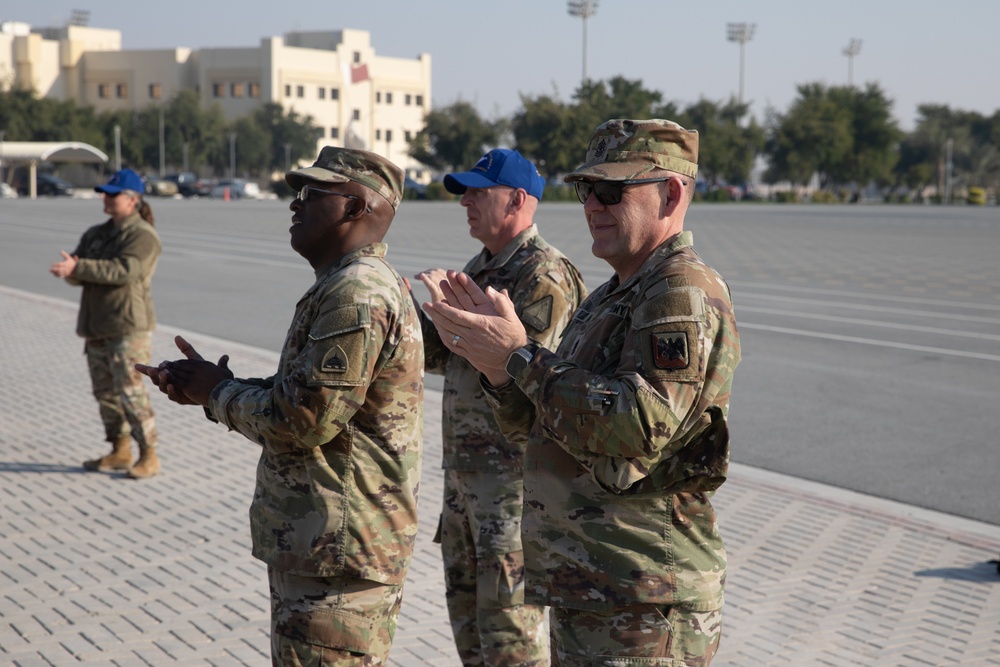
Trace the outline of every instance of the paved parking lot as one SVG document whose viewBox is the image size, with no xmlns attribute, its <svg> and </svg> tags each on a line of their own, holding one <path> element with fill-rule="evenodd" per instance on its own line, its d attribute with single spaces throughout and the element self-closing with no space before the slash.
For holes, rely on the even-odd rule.
<svg viewBox="0 0 1000 667">
<path fill-rule="evenodd" d="M 176 406 L 156 395 L 164 473 L 148 481 L 132 481 L 119 474 L 84 473 L 78 464 L 105 447 L 87 379 L 81 341 L 73 335 L 76 304 L 0 287 L 0 396 L 6 409 L 0 412 L 0 663 L 23 667 L 39 665 L 268 665 L 266 576 L 262 565 L 250 557 L 247 517 L 257 455 L 256 445 L 205 420 L 198 410 Z M 746 466 L 734 465 L 731 478 L 715 497 L 730 557 L 724 637 L 715 667 L 767 665 L 794 667 L 1000 665 L 1000 576 L 989 560 L 1000 556 L 1000 528 L 816 484 Z M 421 526 L 390 663 L 403 667 L 430 665 L 457 666 L 444 606 L 440 558 L 431 538 L 442 490 L 439 466 L 440 394 L 430 390 L 426 400 L 425 452 L 421 490 Z M 190 338 L 208 358 L 230 353 L 234 370 L 241 375 L 269 375 L 277 362 L 275 353 L 191 333 Z M 180 331 L 163 324 L 154 339 L 154 357 L 173 356 L 171 338 Z"/>
</svg>

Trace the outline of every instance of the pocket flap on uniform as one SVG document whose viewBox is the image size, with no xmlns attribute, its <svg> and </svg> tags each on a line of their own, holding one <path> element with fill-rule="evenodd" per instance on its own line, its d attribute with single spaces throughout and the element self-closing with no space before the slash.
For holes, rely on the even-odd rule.
<svg viewBox="0 0 1000 667">
<path fill-rule="evenodd" d="M 343 305 L 325 312 L 319 315 L 310 329 L 309 337 L 314 340 L 319 340 L 364 328 L 369 326 L 371 322 L 370 315 L 370 305 L 365 303 Z"/>
</svg>

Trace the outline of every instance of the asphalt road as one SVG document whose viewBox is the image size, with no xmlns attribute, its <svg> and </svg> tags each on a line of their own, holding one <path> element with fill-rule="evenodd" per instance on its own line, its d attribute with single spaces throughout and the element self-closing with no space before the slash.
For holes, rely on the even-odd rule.
<svg viewBox="0 0 1000 667">
<path fill-rule="evenodd" d="M 702 256 L 725 276 L 732 287 L 745 358 L 736 375 L 731 413 L 734 461 L 1000 525 L 1000 443 L 996 418 L 1000 397 L 1000 207 L 701 205 L 692 208 L 687 225 Z M 157 200 L 153 203 L 164 248 L 154 286 L 160 322 L 269 349 L 280 347 L 294 304 L 313 279 L 309 266 L 288 247 L 288 203 Z M 71 250 L 85 227 L 103 220 L 98 200 L 0 200 L 0 284 L 76 301 L 78 292 L 46 272 L 61 248 Z M 404 276 L 432 266 L 460 267 L 477 249 L 456 203 L 404 202 L 389 237 L 390 258 Z M 589 254 L 590 242 L 579 205 L 542 203 L 536 219 L 544 236 L 576 261 L 592 289 L 609 277 L 609 267 Z"/>
</svg>

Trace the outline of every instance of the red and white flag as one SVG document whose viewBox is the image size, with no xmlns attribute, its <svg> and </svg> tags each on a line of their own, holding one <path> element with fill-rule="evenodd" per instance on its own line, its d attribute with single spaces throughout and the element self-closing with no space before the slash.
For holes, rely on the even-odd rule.
<svg viewBox="0 0 1000 667">
<path fill-rule="evenodd" d="M 369 76 L 367 64 L 362 64 L 351 68 L 351 83 L 357 83 L 368 80 Z"/>
</svg>

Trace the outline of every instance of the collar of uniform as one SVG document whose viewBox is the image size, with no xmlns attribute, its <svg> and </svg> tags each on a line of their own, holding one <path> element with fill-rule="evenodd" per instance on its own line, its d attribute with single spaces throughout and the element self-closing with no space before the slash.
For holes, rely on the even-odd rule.
<svg viewBox="0 0 1000 667">
<path fill-rule="evenodd" d="M 516 252 L 530 240 L 538 234 L 536 225 L 532 224 L 508 242 L 498 254 L 490 257 L 489 252 L 485 247 L 472 261 L 465 272 L 471 276 L 475 275 L 484 270 L 501 267 L 507 264 Z"/>
<path fill-rule="evenodd" d="M 678 251 L 683 248 L 693 246 L 693 236 L 692 232 L 685 230 L 669 238 L 653 250 L 638 271 L 623 283 L 616 285 L 617 275 L 613 275 L 609 283 L 609 295 L 629 288 L 642 278 L 647 271 L 660 263 L 662 259 Z"/>
<path fill-rule="evenodd" d="M 380 242 L 361 247 L 341 257 L 330 264 L 321 267 L 315 270 L 315 274 L 317 278 L 317 283 L 322 282 L 323 278 L 329 274 L 334 273 L 362 256 L 368 256 L 385 257 L 387 252 L 387 244 Z"/>
</svg>

